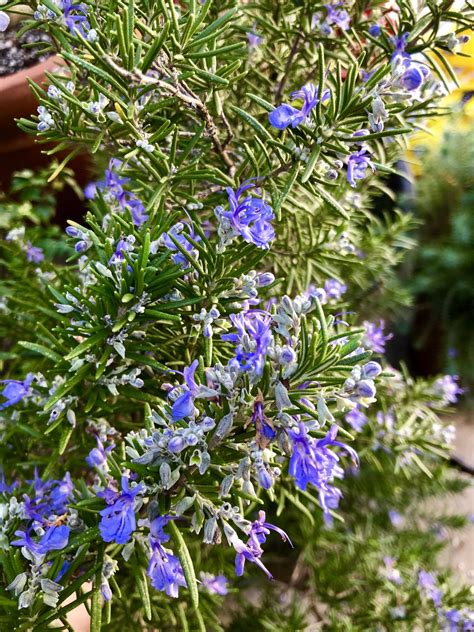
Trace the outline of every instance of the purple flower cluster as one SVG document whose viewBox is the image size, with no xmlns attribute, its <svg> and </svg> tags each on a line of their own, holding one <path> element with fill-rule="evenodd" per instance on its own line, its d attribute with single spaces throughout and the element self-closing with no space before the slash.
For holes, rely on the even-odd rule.
<svg viewBox="0 0 474 632">
<path fill-rule="evenodd" d="M 114 541 L 119 544 L 124 544 L 129 541 L 132 534 L 136 529 L 135 507 L 137 495 L 143 491 L 143 484 L 139 484 L 132 488 L 129 485 L 129 477 L 123 476 L 121 482 L 122 488 L 121 492 L 108 488 L 97 494 L 106 501 L 107 505 L 100 513 L 101 517 L 99 527 L 102 539 L 106 542 L 110 542 Z"/>
<path fill-rule="evenodd" d="M 363 343 L 367 347 L 374 351 L 375 353 L 382 354 L 385 352 L 385 343 L 393 337 L 393 334 L 384 335 L 385 322 L 380 319 L 378 326 L 375 322 L 365 321 L 362 324 L 366 331 Z"/>
<path fill-rule="evenodd" d="M 441 625 L 441 629 L 447 632 L 466 632 L 474 630 L 474 611 L 466 609 L 460 610 L 453 608 L 447 609 L 443 607 L 442 600 L 444 594 L 443 590 L 439 587 L 436 576 L 434 573 L 421 570 L 418 575 L 418 585 L 424 595 L 433 602 L 438 614 Z"/>
<path fill-rule="evenodd" d="M 251 182 L 246 182 L 235 191 L 230 188 L 226 189 L 230 208 L 227 212 L 222 206 L 218 206 L 214 211 L 219 223 L 218 232 L 222 247 L 224 247 L 240 234 L 247 243 L 254 244 L 257 248 L 267 249 L 274 238 L 275 232 L 271 222 L 274 218 L 272 207 L 260 196 L 255 195 L 258 191 Z M 248 194 L 242 195 L 250 188 L 254 188 L 254 195 Z"/>
<path fill-rule="evenodd" d="M 196 259 L 198 254 L 192 243 L 188 238 L 188 234 L 194 241 L 200 241 L 200 236 L 194 233 L 192 222 L 187 223 L 183 222 L 179 222 L 167 232 L 163 233 L 160 240 L 163 245 L 171 251 L 173 252 L 172 259 L 174 263 L 184 268 L 190 267 L 189 261 L 182 251 L 183 250 Z M 179 243 L 179 248 L 175 242 Z"/>
<path fill-rule="evenodd" d="M 30 498 L 28 494 L 23 495 L 25 517 L 31 522 L 26 530 L 19 530 L 14 533 L 18 538 L 11 545 L 24 547 L 34 555 L 42 556 L 50 551 L 63 549 L 68 543 L 70 528 L 59 523 L 66 517 L 68 511 L 67 506 L 72 497 L 73 486 L 69 472 L 60 480 L 51 480 L 43 481 L 39 476 L 35 469 L 33 481 L 29 481 L 33 484 L 33 493 Z M 38 528 L 43 533 L 38 541 L 33 540 L 32 535 Z"/>
<path fill-rule="evenodd" d="M 402 34 L 394 36 L 390 40 L 394 50 L 392 57 L 392 63 L 396 70 L 397 77 L 395 84 L 409 92 L 415 92 L 421 88 L 429 75 L 429 71 L 427 67 L 422 64 L 413 61 L 410 54 L 405 51 L 410 34 L 406 32 Z"/>
<path fill-rule="evenodd" d="M 236 353 L 236 360 L 241 370 L 245 372 L 250 372 L 255 376 L 260 376 L 263 371 L 265 358 L 269 348 L 273 341 L 273 337 L 271 329 L 272 321 L 271 315 L 267 311 L 256 309 L 252 310 L 248 309 L 237 314 L 231 314 L 230 319 L 237 330 L 237 333 L 227 334 L 222 335 L 223 340 L 237 344 Z"/>
<path fill-rule="evenodd" d="M 101 191 L 106 201 L 114 201 L 122 212 L 129 210 L 134 226 L 140 226 L 149 219 L 145 211 L 145 207 L 135 194 L 125 189 L 125 185 L 131 180 L 129 178 L 120 176 L 118 172 L 122 166 L 122 162 L 118 159 L 112 158 L 109 162 L 108 168 L 104 171 L 104 179 L 96 183 L 95 188 L 90 185 L 87 188 L 89 198 L 95 197 L 97 191 Z"/>
<path fill-rule="evenodd" d="M 82 2 L 77 3 L 72 0 L 53 0 L 53 4 L 62 11 L 62 15 L 60 19 L 68 28 L 72 35 L 80 35 L 86 38 L 88 31 L 90 34 L 90 25 L 88 21 L 88 8 L 86 4 Z M 58 16 L 53 10 L 40 3 L 33 16 L 35 20 L 57 20 Z"/>
<path fill-rule="evenodd" d="M 44 255 L 43 250 L 39 247 L 34 246 L 28 241 L 25 247 L 27 259 L 30 262 L 36 263 L 40 263 L 44 259 Z"/>
<path fill-rule="evenodd" d="M 362 148 L 349 156 L 347 164 L 347 180 L 352 187 L 356 187 L 356 181 L 358 180 L 365 179 L 366 175 L 366 171 L 369 166 L 373 173 L 375 172 L 375 168 L 368 154 L 366 148 Z"/>
<path fill-rule="evenodd" d="M 324 5 L 327 10 L 327 15 L 326 20 L 327 24 L 331 25 L 335 25 L 344 31 L 349 30 L 350 26 L 350 16 L 346 10 L 339 8 L 344 6 L 344 2 L 339 2 L 332 5 L 330 4 Z"/>
<path fill-rule="evenodd" d="M 87 19 L 88 9 L 86 3 L 76 3 L 71 0 L 61 0 L 64 18 L 65 23 L 73 35 L 79 34 L 86 38 L 86 31 L 89 31 L 90 27 L 89 23 Z"/>
<path fill-rule="evenodd" d="M 266 522 L 266 516 L 264 511 L 260 511 L 258 519 L 252 523 L 248 536 L 248 541 L 245 543 L 237 537 L 229 538 L 236 551 L 235 566 L 237 576 L 242 576 L 243 574 L 246 561 L 253 563 L 259 567 L 267 576 L 270 580 L 273 576 L 260 559 L 263 553 L 262 545 L 266 542 L 266 538 L 272 530 L 278 533 L 281 537 L 283 541 L 288 542 L 292 545 L 290 540 L 285 532 L 279 528 L 271 524 Z"/>
<path fill-rule="evenodd" d="M 355 465 L 358 465 L 358 456 L 352 448 L 342 442 L 336 440 L 338 429 L 337 425 L 332 426 L 325 437 L 321 439 L 316 439 L 310 436 L 304 423 L 300 422 L 297 430 L 288 430 L 293 449 L 289 465 L 289 473 L 295 480 L 297 487 L 304 491 L 310 483 L 317 488 L 321 505 L 326 523 L 332 524 L 331 510 L 337 509 L 342 493 L 330 483 L 336 478 L 342 479 L 345 473 L 339 464 L 339 456 L 329 448 L 340 447 L 350 455 Z"/>
<path fill-rule="evenodd" d="M 179 587 L 185 587 L 186 583 L 181 563 L 177 557 L 163 547 L 163 543 L 167 542 L 170 536 L 165 533 L 163 528 L 171 518 L 164 516 L 160 516 L 153 521 L 150 525 L 149 541 L 151 552 L 147 573 L 151 580 L 152 587 L 160 591 L 164 591 L 169 597 L 176 598 L 179 596 Z"/>
<path fill-rule="evenodd" d="M 435 394 L 440 397 L 448 403 L 453 404 L 458 401 L 458 395 L 462 394 L 464 391 L 458 384 L 459 377 L 455 375 L 445 375 L 435 381 L 433 386 Z"/>
<path fill-rule="evenodd" d="M 303 99 L 302 109 L 298 109 L 288 104 L 282 104 L 273 110 L 269 115 L 269 121 L 272 126 L 280 130 L 287 128 L 288 126 L 295 127 L 302 123 L 304 123 L 311 112 L 320 101 L 319 97 L 318 88 L 311 83 L 304 86 L 299 90 L 292 93 L 290 98 L 293 100 Z M 330 94 L 329 90 L 325 90 L 322 94 L 321 101 L 328 100 Z"/>
<path fill-rule="evenodd" d="M 0 384 L 4 384 L 5 386 L 2 392 L 2 396 L 7 400 L 0 404 L 0 411 L 10 406 L 14 406 L 22 400 L 28 397 L 31 393 L 31 385 L 34 379 L 34 374 L 29 373 L 23 381 L 13 380 L 4 380 L 0 381 Z"/>
</svg>

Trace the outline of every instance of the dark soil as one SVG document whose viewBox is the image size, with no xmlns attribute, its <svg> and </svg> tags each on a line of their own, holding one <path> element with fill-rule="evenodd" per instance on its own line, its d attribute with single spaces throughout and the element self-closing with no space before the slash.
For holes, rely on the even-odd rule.
<svg viewBox="0 0 474 632">
<path fill-rule="evenodd" d="M 16 28 L 0 33 L 0 77 L 12 74 L 25 68 L 31 67 L 37 63 L 43 61 L 49 57 L 51 53 L 40 52 L 43 47 L 30 47 L 30 45 L 42 42 L 51 42 L 50 38 L 48 34 L 40 30 L 30 30 L 17 38 L 17 33 L 23 25 L 19 24 Z"/>
</svg>

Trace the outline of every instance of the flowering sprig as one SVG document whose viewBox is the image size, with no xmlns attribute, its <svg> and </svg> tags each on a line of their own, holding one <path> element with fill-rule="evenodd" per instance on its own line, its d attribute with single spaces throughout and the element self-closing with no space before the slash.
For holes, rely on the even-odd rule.
<svg viewBox="0 0 474 632">
<path fill-rule="evenodd" d="M 377 6 L 369 21 L 380 23 L 381 32 L 369 34 L 368 17 L 331 2 L 312 20 L 303 7 L 271 6 L 266 2 L 240 6 L 221 13 L 210 3 L 166 3 L 157 8 L 146 2 L 89 4 L 59 1 L 38 7 L 37 24 L 48 28 L 68 63 L 71 76 L 53 75 L 48 90 L 36 89 L 40 102 L 37 118 L 20 125 L 62 148 L 87 145 L 99 158 L 104 176 L 87 189 L 89 215 L 66 230 L 76 250 L 70 263 L 59 261 L 33 280 L 19 273 L 8 286 L 8 303 L 21 304 L 26 316 L 17 315 L 22 340 L 6 320 L 13 344 L 11 378 L 5 385 L 0 428 L 7 475 L 17 486 L 1 484 L 7 508 L 0 513 L 6 564 L 2 567 L 12 594 L 40 628 L 63 620 L 71 585 L 91 580 L 92 630 L 100 629 L 101 607 L 126 621 L 146 618 L 165 627 L 169 597 L 189 601 L 194 608 L 175 609 L 205 630 L 198 604 L 210 591 L 200 590 L 194 565 L 234 558 L 237 576 L 252 564 L 270 576 L 263 548 L 272 530 L 288 541 L 283 522 L 264 517 L 278 498 L 280 520 L 291 503 L 320 525 L 344 511 L 345 490 L 360 453 L 370 450 L 374 460 L 392 450 L 407 471 L 424 468 L 419 455 L 440 453 L 448 432 L 433 410 L 458 395 L 449 384 L 414 386 L 369 357 L 385 343 L 385 335 L 353 325 L 352 302 L 394 258 L 395 247 L 371 243 L 370 195 L 381 174 L 397 157 L 395 137 L 408 133 L 439 91 L 437 68 L 412 56 L 436 43 L 440 12 L 426 8 L 423 38 L 417 38 L 411 11 L 388 30 Z M 44 480 L 25 481 L 29 453 L 46 465 Z M 406 421 L 414 400 L 419 431 Z M 294 105 L 283 103 L 287 85 L 302 89 L 291 93 Z M 359 300 L 369 319 L 378 322 L 368 303 Z M 25 243 L 25 253 L 35 260 L 41 255 Z M 24 301 L 33 286 L 38 301 Z"/>
</svg>

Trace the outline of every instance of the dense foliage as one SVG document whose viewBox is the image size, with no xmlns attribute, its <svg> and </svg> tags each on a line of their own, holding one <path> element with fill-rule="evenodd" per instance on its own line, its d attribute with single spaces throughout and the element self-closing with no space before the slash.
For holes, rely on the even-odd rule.
<svg viewBox="0 0 474 632">
<path fill-rule="evenodd" d="M 82 224 L 69 222 L 67 245 L 30 205 L 33 226 L 14 203 L 4 223 L 1 325 L 5 374 L 1 412 L 1 560 L 4 578 L 0 622 L 20 630 L 68 629 L 67 614 L 76 604 L 87 603 L 93 632 L 114 625 L 126 629 L 239 629 L 240 614 L 233 623 L 218 615 L 217 599 L 238 605 L 235 575 L 272 577 L 271 558 L 306 560 L 306 586 L 329 629 L 392 629 L 398 619 L 405 630 L 416 624 L 471 626 L 468 593 L 452 591 L 424 565 L 430 560 L 414 544 L 425 540 L 420 526 L 406 552 L 386 522 L 421 490 L 449 449 L 453 430 L 437 416 L 461 391 L 450 375 L 420 384 L 388 367 L 382 359 L 386 338 L 377 308 L 405 300 L 393 269 L 411 242 L 403 236 L 412 220 L 401 214 L 381 221 L 371 214 L 371 197 L 384 190 L 383 175 L 391 172 L 406 137 L 425 117 L 441 113 L 437 100 L 450 86 L 450 72 L 441 52 L 460 43 L 456 34 L 473 23 L 468 5 L 455 10 L 452 2 L 399 3 L 360 2 L 326 5 L 311 0 L 242 2 L 236 1 L 109 0 L 99 3 L 43 0 L 26 26 L 46 29 L 66 64 L 49 77 L 49 88 L 33 87 L 40 101 L 37 118 L 19 125 L 72 157 L 87 147 L 96 158 L 99 177 L 86 190 L 89 210 Z M 296 607 L 280 607 L 278 618 L 256 607 L 255 629 L 295 629 L 306 624 Z M 365 613 L 353 601 L 354 581 L 373 594 L 374 610 Z M 359 554 L 365 561 L 359 578 L 346 570 Z M 67 166 L 67 157 L 52 172 L 53 182 Z M 278 542 L 267 559 L 263 551 Z M 455 32 L 445 36 L 446 22 Z"/>
<path fill-rule="evenodd" d="M 423 161 L 424 169 L 415 184 L 411 201 L 414 212 L 424 221 L 419 231 L 420 246 L 413 255 L 409 282 L 421 316 L 417 321 L 418 326 L 423 321 L 423 326 L 413 337 L 415 343 L 425 348 L 429 347 L 429 340 L 437 336 L 441 342 L 438 360 L 441 366 L 461 375 L 466 383 L 472 385 L 473 379 L 474 339 L 471 332 L 470 317 L 474 310 L 474 294 L 472 281 L 474 270 L 472 247 L 474 236 L 474 222 L 472 210 L 474 205 L 474 126 L 463 124 L 462 115 L 456 114 L 450 118 L 439 144 L 431 149 L 421 147 L 419 151 Z"/>
</svg>

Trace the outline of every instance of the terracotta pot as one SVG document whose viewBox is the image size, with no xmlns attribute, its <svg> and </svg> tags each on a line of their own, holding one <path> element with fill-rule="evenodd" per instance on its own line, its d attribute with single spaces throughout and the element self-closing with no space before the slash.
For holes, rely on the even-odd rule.
<svg viewBox="0 0 474 632">
<path fill-rule="evenodd" d="M 34 135 L 26 134 L 19 129 L 15 119 L 22 118 L 28 118 L 37 112 L 38 103 L 27 81 L 29 78 L 39 85 L 44 86 L 47 82 L 45 75 L 46 71 L 52 72 L 66 62 L 57 56 L 52 56 L 46 60 L 28 68 L 8 76 L 0 77 L 0 189 L 4 191 L 8 189 L 12 174 L 16 171 L 27 168 L 36 169 L 51 162 L 52 158 L 43 153 L 47 146 L 37 143 Z M 58 197 L 58 207 L 61 211 L 59 220 L 63 223 L 66 218 L 79 218 L 83 213 L 82 203 L 72 189 L 66 188 Z M 90 180 L 89 167 L 90 161 L 88 155 L 80 155 L 67 165 L 74 170 L 78 183 L 83 187 Z M 61 155 L 56 153 L 55 158 L 61 159 Z"/>
</svg>

